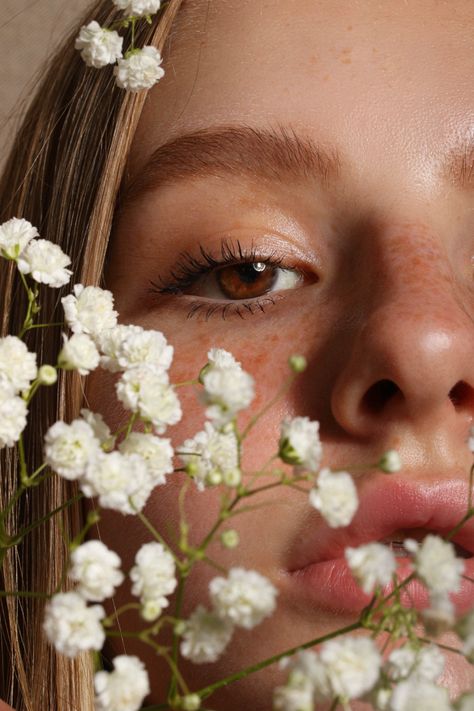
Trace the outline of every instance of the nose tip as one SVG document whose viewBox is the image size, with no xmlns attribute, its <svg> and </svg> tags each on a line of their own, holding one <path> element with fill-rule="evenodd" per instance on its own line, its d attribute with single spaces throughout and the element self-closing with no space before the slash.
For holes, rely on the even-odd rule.
<svg viewBox="0 0 474 711">
<path fill-rule="evenodd" d="M 331 397 L 332 412 L 339 425 L 352 435 L 363 437 L 380 437 L 380 433 L 395 425 L 416 431 L 459 423 L 466 427 L 474 417 L 474 323 L 452 295 L 438 293 L 436 297 L 413 301 L 408 294 L 391 299 L 387 298 L 367 316 L 364 323 L 353 334 L 347 357 L 336 379 Z"/>
</svg>

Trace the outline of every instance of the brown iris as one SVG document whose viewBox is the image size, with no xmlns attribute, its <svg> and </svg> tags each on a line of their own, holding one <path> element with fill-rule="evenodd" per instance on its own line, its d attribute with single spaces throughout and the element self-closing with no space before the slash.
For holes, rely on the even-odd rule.
<svg viewBox="0 0 474 711">
<path fill-rule="evenodd" d="M 252 298 L 260 296 L 268 292 L 274 284 L 277 273 L 277 267 L 260 262 L 243 263 L 230 266 L 219 269 L 216 274 L 217 283 L 224 294 L 227 298 L 236 300 Z"/>
</svg>

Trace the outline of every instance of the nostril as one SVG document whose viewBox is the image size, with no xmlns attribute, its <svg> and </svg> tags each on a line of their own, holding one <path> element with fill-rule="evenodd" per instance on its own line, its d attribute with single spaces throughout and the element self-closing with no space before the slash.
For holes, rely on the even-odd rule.
<svg viewBox="0 0 474 711">
<path fill-rule="evenodd" d="M 370 412 L 376 414 L 382 411 L 388 402 L 391 399 L 400 392 L 399 388 L 393 381 L 386 379 L 377 382 L 369 388 L 364 397 L 362 403 L 364 408 Z"/>
<path fill-rule="evenodd" d="M 451 390 L 449 393 L 449 397 L 455 408 L 456 407 L 461 407 L 464 405 L 471 405 L 474 403 L 474 399 L 472 390 L 468 384 L 463 381 L 459 381 Z"/>
</svg>

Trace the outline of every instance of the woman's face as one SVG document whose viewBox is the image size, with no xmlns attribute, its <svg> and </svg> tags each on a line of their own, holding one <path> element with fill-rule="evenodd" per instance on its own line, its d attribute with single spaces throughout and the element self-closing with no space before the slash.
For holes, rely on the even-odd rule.
<svg viewBox="0 0 474 711">
<path fill-rule="evenodd" d="M 229 349 L 256 380 L 254 413 L 271 398 L 288 374 L 287 359 L 293 352 L 305 355 L 309 368 L 251 432 L 243 462 L 247 470 L 255 470 L 276 451 L 281 418 L 300 414 L 319 421 L 326 465 L 353 469 L 361 501 L 360 513 L 347 534 L 329 530 L 302 492 L 281 488 L 257 499 L 272 504 L 234 518 L 231 526 L 239 531 L 241 546 L 229 553 L 216 544 L 211 556 L 225 567 L 240 565 L 264 573 L 279 589 L 277 613 L 254 630 L 237 634 L 227 654 L 216 664 L 192 667 L 192 687 L 196 689 L 252 663 L 354 621 L 367 599 L 356 594 L 336 562 L 296 571 L 326 558 L 341 558 L 344 545 L 446 532 L 463 515 L 471 456 L 465 444 L 474 409 L 474 290 L 472 261 L 474 253 L 474 152 L 469 144 L 474 135 L 474 7 L 467 1 L 366 2 L 221 0 L 188 3 L 172 36 L 163 81 L 148 95 L 129 161 L 125 199 L 116 225 L 106 282 L 113 292 L 122 322 L 162 330 L 175 348 L 172 382 L 195 378 L 211 346 Z M 209 702 L 214 709 L 271 708 L 271 688 L 281 681 L 281 672 L 273 668 L 234 685 Z M 139 545 L 150 538 L 138 520 L 109 512 L 101 521 L 101 535 L 129 566 Z M 178 474 L 154 492 L 145 512 L 166 537 L 178 521 L 177 495 L 182 479 Z M 215 520 L 221 493 L 215 489 L 201 493 L 191 487 L 186 506 L 194 541 L 200 540 Z M 115 428 L 126 416 L 114 402 L 111 376 L 101 373 L 90 380 L 89 405 L 102 413 Z M 230 251 L 233 262 L 275 260 L 274 285 L 261 275 L 249 285 L 230 267 L 217 278 L 208 262 L 221 260 Z M 201 429 L 205 418 L 192 388 L 179 391 L 186 413 L 183 422 L 170 430 L 175 446 Z M 207 601 L 207 584 L 217 572 L 203 563 L 191 577 L 184 613 Z M 125 650 L 148 659 L 155 701 L 167 687 L 165 672 L 144 647 L 125 642 Z M 400 473 L 387 476 L 370 467 L 387 448 L 397 448 L 404 464 Z M 445 679 L 455 693 L 469 685 L 469 668 L 452 654 Z M 209 272 L 192 278 L 186 272 L 195 259 Z M 462 609 L 474 605 L 474 594 L 464 591 L 459 604 Z"/>
</svg>

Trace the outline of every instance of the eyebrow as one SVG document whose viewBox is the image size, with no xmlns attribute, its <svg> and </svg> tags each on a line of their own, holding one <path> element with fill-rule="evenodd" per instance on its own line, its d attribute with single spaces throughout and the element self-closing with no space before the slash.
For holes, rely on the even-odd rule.
<svg viewBox="0 0 474 711">
<path fill-rule="evenodd" d="M 329 150 L 315 143 L 311 138 L 298 135 L 293 128 L 280 126 L 276 128 L 263 129 L 240 124 L 213 128 L 205 128 L 178 137 L 156 149 L 140 172 L 123 191 L 119 201 L 122 208 L 145 193 L 168 185 L 195 178 L 227 175 L 279 181 L 316 179 L 326 186 L 336 181 L 340 174 L 341 160 L 337 149 Z"/>
<path fill-rule="evenodd" d="M 120 210 L 148 192 L 187 180 L 212 176 L 228 175 L 239 178 L 245 177 L 283 182 L 290 180 L 316 180 L 326 188 L 336 183 L 341 174 L 343 163 L 340 152 L 334 147 L 329 148 L 315 142 L 312 138 L 298 134 L 292 127 L 279 125 L 275 128 L 263 129 L 242 124 L 200 129 L 177 137 L 157 148 L 136 177 L 122 189 L 119 201 Z M 448 151 L 437 174 L 440 179 L 456 188 L 470 192 L 474 191 L 474 142 L 472 137 Z"/>
</svg>

